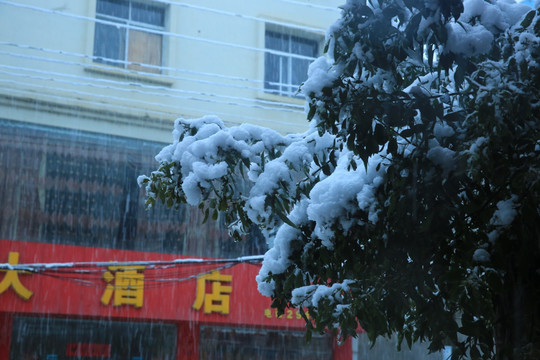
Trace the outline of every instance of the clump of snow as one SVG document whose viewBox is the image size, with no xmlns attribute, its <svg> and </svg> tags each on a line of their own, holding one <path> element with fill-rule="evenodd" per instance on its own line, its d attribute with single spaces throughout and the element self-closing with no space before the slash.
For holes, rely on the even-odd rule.
<svg viewBox="0 0 540 360">
<path fill-rule="evenodd" d="M 472 26 L 466 23 L 448 23 L 446 27 L 448 34 L 448 39 L 446 45 L 445 50 L 456 54 L 462 54 L 470 57 L 481 54 L 487 53 L 491 48 L 494 37 L 492 33 L 484 27 L 480 25 Z"/>
<path fill-rule="evenodd" d="M 384 166 L 377 170 L 377 164 L 383 161 L 384 154 L 377 155 L 369 163 L 367 169 L 361 164 L 354 170 L 348 168 L 351 160 L 352 153 L 345 151 L 341 156 L 336 168 L 333 173 L 316 184 L 310 192 L 310 203 L 307 209 L 308 218 L 316 223 L 314 235 L 322 240 L 322 244 L 330 249 L 334 246 L 331 241 L 334 232 L 330 228 L 335 222 L 339 222 L 343 230 L 347 230 L 352 223 L 347 220 L 351 214 L 359 209 L 367 212 L 370 221 L 377 222 L 377 214 L 375 198 L 375 192 L 382 181 L 381 175 L 386 171 Z"/>
<path fill-rule="evenodd" d="M 531 33 L 525 32 L 520 34 L 519 39 L 515 46 L 515 55 L 516 61 L 520 63 L 525 61 L 530 67 L 534 67 L 536 68 L 540 67 L 536 60 L 538 56 L 532 54 L 538 54 L 540 51 L 540 38 Z"/>
<path fill-rule="evenodd" d="M 497 208 L 494 212 L 490 220 L 489 224 L 496 228 L 488 234 L 488 238 L 492 243 L 496 241 L 500 234 L 501 229 L 503 229 L 511 225 L 515 218 L 517 214 L 517 208 L 519 204 L 517 202 L 518 198 L 516 195 L 512 195 L 509 199 L 499 201 L 497 204 Z"/>
<path fill-rule="evenodd" d="M 473 255 L 473 259 L 475 262 L 486 263 L 490 261 L 491 259 L 491 257 L 488 251 L 484 249 L 480 248 L 478 249 L 476 249 Z"/>
<path fill-rule="evenodd" d="M 201 180 L 194 174 L 190 174 L 184 178 L 182 184 L 182 189 L 186 197 L 187 203 L 193 206 L 198 205 L 202 199 L 202 192 L 199 186 Z"/>
<path fill-rule="evenodd" d="M 437 138 L 441 138 L 453 136 L 455 133 L 454 129 L 450 126 L 444 121 L 442 123 L 438 122 L 435 124 L 434 129 L 434 134 Z"/>
<path fill-rule="evenodd" d="M 327 87 L 331 87 L 333 83 L 341 72 L 337 69 L 332 68 L 332 64 L 330 59 L 324 56 L 321 56 L 312 63 L 310 65 L 308 69 L 308 79 L 304 83 L 301 88 L 302 93 L 308 96 L 313 93 L 316 96 L 320 96 L 323 88 Z"/>
<path fill-rule="evenodd" d="M 228 167 L 226 162 L 222 161 L 215 164 L 207 164 L 199 161 L 195 161 L 192 165 L 194 174 L 201 179 L 206 180 L 216 179 L 225 176 L 227 172 Z"/>
<path fill-rule="evenodd" d="M 494 213 L 490 221 L 490 224 L 505 227 L 511 224 L 518 212 L 514 209 L 517 207 L 516 201 L 519 199 L 516 195 L 512 195 L 512 197 L 506 200 L 499 201 L 497 204 L 497 209 Z"/>
<path fill-rule="evenodd" d="M 291 242 L 301 238 L 301 231 L 286 224 L 283 224 L 278 230 L 275 237 L 273 247 L 268 250 L 264 256 L 263 263 L 259 273 L 256 277 L 258 285 L 259 292 L 266 296 L 272 296 L 276 285 L 273 281 L 269 282 L 264 281 L 270 273 L 275 274 L 284 273 L 291 263 L 289 258 L 291 254 Z M 290 220 L 294 223 L 299 225 L 304 223 L 307 219 L 307 205 L 308 201 L 305 198 L 298 203 L 289 215 Z"/>
<path fill-rule="evenodd" d="M 492 3 L 482 0 L 464 0 L 464 11 L 460 17 L 460 22 L 473 22 L 477 21 L 493 33 L 499 33 L 517 23 L 524 14 L 531 9 L 530 7 L 525 4 L 520 4 L 513 1 L 499 0 Z"/>
<path fill-rule="evenodd" d="M 437 140 L 433 139 L 429 141 L 430 148 L 427 153 L 427 158 L 437 165 L 443 169 L 443 176 L 446 176 L 450 171 L 454 170 L 455 166 L 455 151 L 452 150 L 445 147 L 440 146 Z"/>
<path fill-rule="evenodd" d="M 343 293 L 348 293 L 350 290 L 350 285 L 355 282 L 351 280 L 346 280 L 341 283 L 336 283 L 331 286 L 321 285 L 310 285 L 297 288 L 292 291 L 292 297 L 291 301 L 295 306 L 302 307 L 309 307 L 311 306 L 317 308 L 321 300 L 326 300 L 333 304 L 334 303 L 342 303 Z"/>
<path fill-rule="evenodd" d="M 517 23 L 522 16 L 532 9 L 524 4 L 517 4 L 511 1 L 499 0 L 492 3 L 482 0 L 464 0 L 464 10 L 459 19 L 459 23 L 455 22 L 451 22 L 446 25 L 448 36 L 445 51 L 468 56 L 473 56 L 487 53 L 490 49 L 495 36 Z"/>
</svg>

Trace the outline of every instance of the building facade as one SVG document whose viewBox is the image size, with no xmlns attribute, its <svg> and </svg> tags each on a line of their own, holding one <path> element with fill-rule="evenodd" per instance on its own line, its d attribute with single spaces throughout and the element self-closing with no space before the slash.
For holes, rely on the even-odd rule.
<svg viewBox="0 0 540 360">
<path fill-rule="evenodd" d="M 287 133 L 307 130 L 303 101 L 297 93 L 311 61 L 322 53 L 325 30 L 339 15 L 339 1 L 319 0 L 226 1 L 218 0 L 0 0 L 0 223 L 0 263 L 10 264 L 0 271 L 0 360 L 15 359 L 348 359 L 353 355 L 350 342 L 339 347 L 330 335 L 315 336 L 310 345 L 304 345 L 305 313 L 291 310 L 280 316 L 257 291 L 254 279 L 259 267 L 256 256 L 266 252 L 266 242 L 256 228 L 242 243 L 230 241 L 225 225 L 221 220 L 204 222 L 198 209 L 185 207 L 169 211 L 164 205 L 146 209 L 143 191 L 137 186 L 137 176 L 156 169 L 154 157 L 170 140 L 175 118 L 197 118 L 208 114 L 219 115 L 229 126 L 247 122 Z"/>
</svg>

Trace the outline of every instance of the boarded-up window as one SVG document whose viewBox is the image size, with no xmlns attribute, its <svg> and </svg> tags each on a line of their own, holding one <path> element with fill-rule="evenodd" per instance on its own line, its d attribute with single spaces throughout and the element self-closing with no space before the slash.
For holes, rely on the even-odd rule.
<svg viewBox="0 0 540 360">
<path fill-rule="evenodd" d="M 128 58 L 131 63 L 128 68 L 140 71 L 151 72 L 159 72 L 159 69 L 146 66 L 140 64 L 160 65 L 162 63 L 161 56 L 161 35 L 147 33 L 142 31 L 132 30 L 130 33 L 128 50 Z"/>
</svg>

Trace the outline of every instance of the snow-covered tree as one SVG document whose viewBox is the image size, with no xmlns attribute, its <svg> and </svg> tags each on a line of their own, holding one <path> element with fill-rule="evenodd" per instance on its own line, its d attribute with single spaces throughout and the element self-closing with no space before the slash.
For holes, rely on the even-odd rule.
<svg viewBox="0 0 540 360">
<path fill-rule="evenodd" d="M 427 339 L 433 352 L 447 345 L 453 346 L 453 359 L 465 356 L 475 359 L 539 359 L 540 351 L 540 11 L 508 0 L 347 0 L 340 19 L 328 30 L 325 55 L 313 63 L 301 91 L 307 96 L 306 111 L 311 124 L 309 132 L 284 136 L 274 131 L 246 124 L 228 129 L 216 116 L 192 120 L 179 119 L 175 124 L 174 141 L 158 155 L 159 170 L 138 180 L 146 188 L 149 206 L 160 200 L 170 206 L 186 203 L 199 207 L 207 217 L 224 216 L 235 239 L 241 239 L 254 224 L 266 235 L 270 245 L 257 280 L 260 293 L 272 297 L 275 308 L 296 307 L 310 311 L 304 316 L 309 332 L 333 331 L 343 338 L 354 335 L 360 325 L 372 340 L 395 333 L 408 343 Z"/>
</svg>

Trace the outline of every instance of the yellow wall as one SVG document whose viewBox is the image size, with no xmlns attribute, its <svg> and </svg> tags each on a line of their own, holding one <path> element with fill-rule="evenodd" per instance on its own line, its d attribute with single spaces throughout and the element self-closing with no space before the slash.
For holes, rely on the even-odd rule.
<svg viewBox="0 0 540 360">
<path fill-rule="evenodd" d="M 0 109 L 2 118 L 166 142 L 170 141 L 171 121 L 178 117 L 194 118 L 209 114 L 216 114 L 231 125 L 247 122 L 270 127 L 285 133 L 304 131 L 307 127 L 302 99 L 267 94 L 263 91 L 264 65 L 264 40 L 265 20 L 275 23 L 286 23 L 323 38 L 327 27 L 340 16 L 337 7 L 342 1 L 328 0 L 307 1 L 295 0 L 201 0 L 168 1 L 164 40 L 164 72 L 158 75 L 143 74 L 92 62 L 95 12 L 95 0 L 0 0 Z"/>
</svg>

